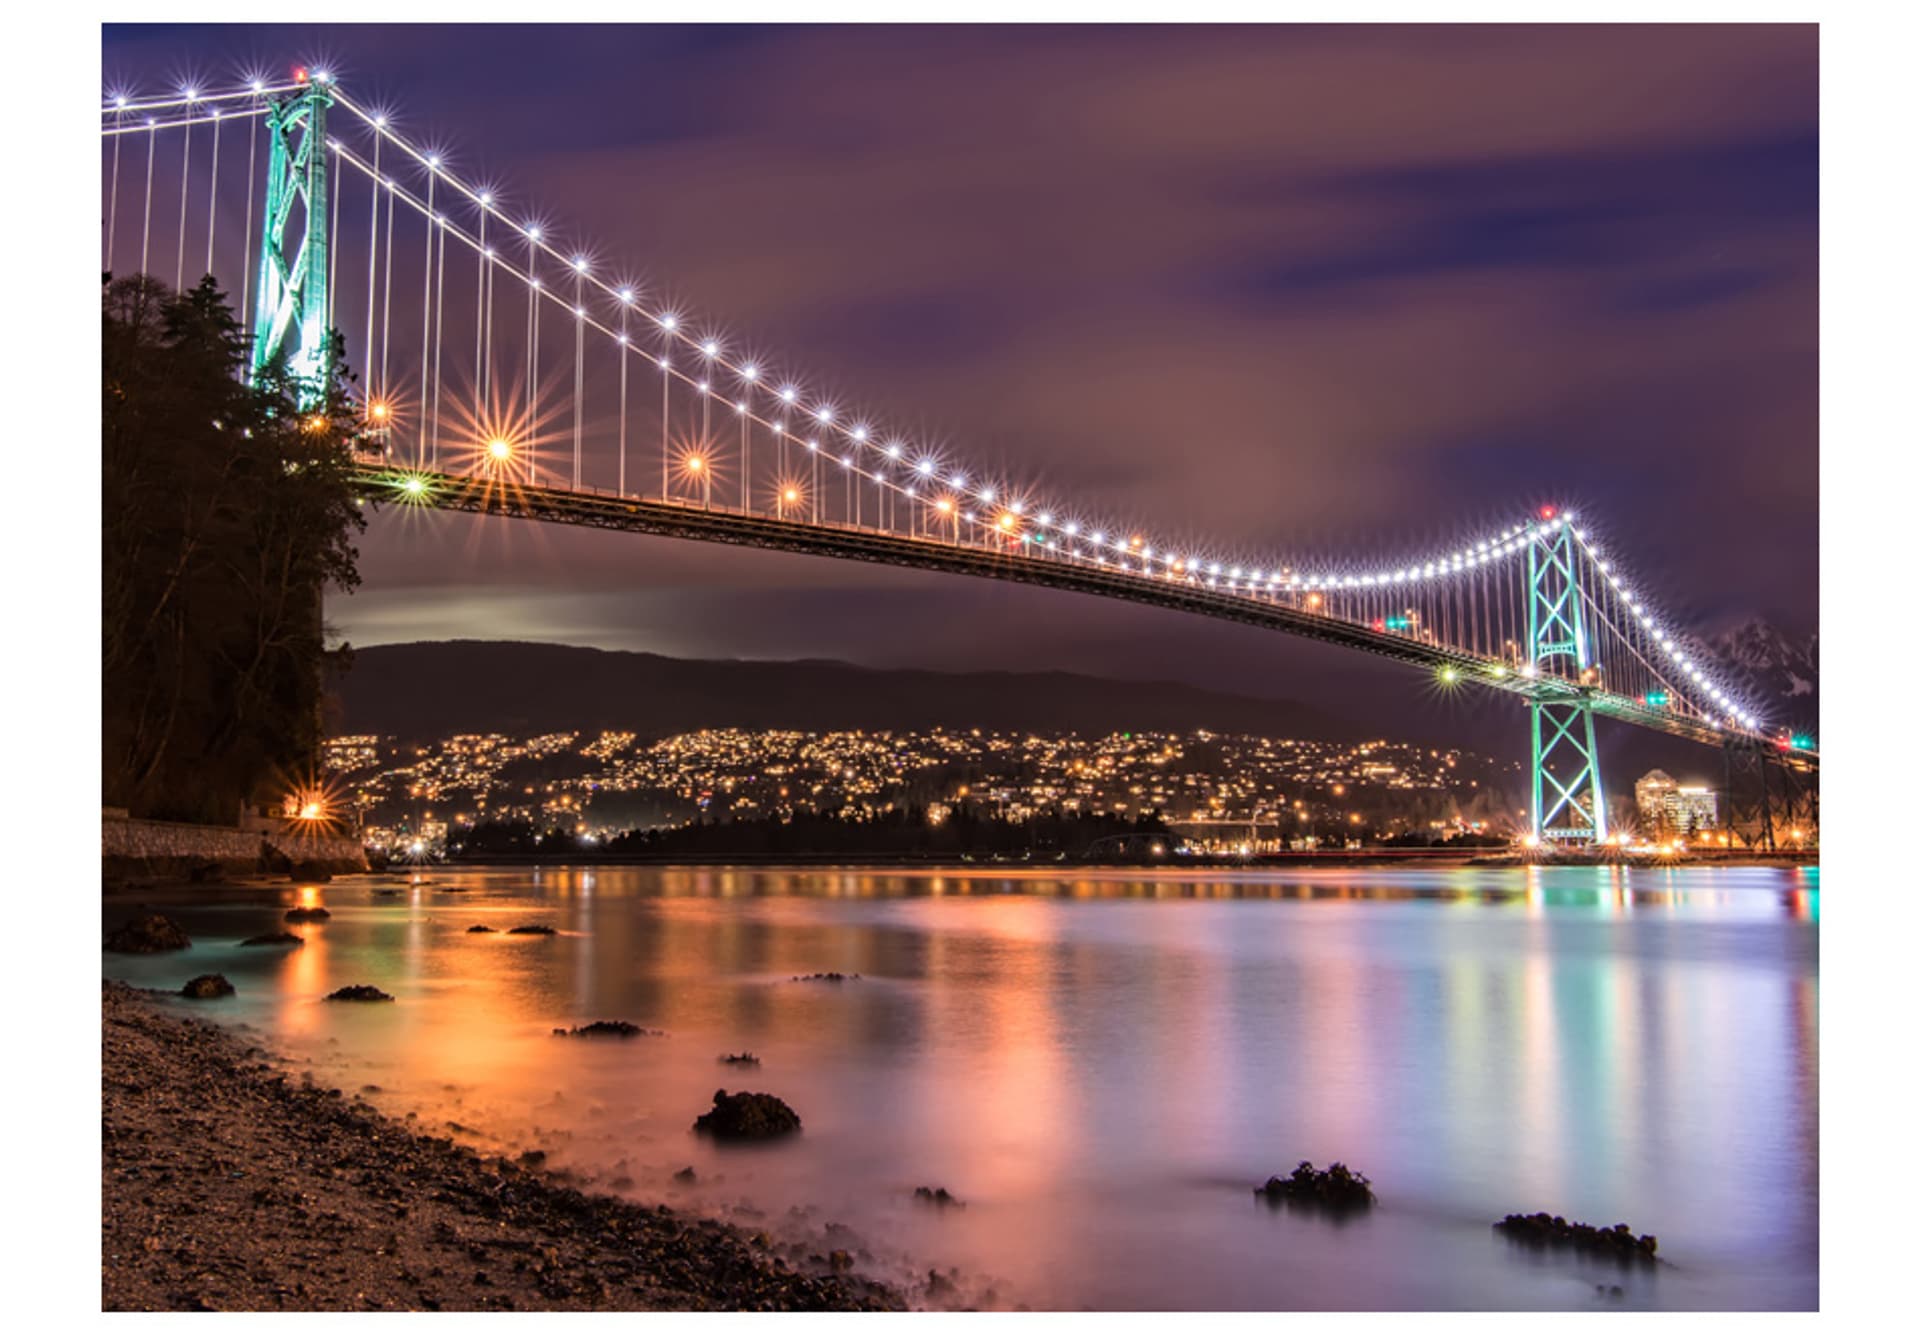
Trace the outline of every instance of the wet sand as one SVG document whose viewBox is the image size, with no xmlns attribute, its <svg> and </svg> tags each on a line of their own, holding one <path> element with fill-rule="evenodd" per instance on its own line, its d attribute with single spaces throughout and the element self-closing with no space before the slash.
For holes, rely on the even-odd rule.
<svg viewBox="0 0 1920 1334">
<path fill-rule="evenodd" d="M 540 1172 L 413 1131 L 339 1091 L 288 1078 L 260 1050 L 209 1024 L 170 1013 L 147 994 L 115 982 L 102 990 L 102 1307 L 109 1310 L 840 1310 L 899 1308 L 898 1293 L 852 1274 L 802 1273 L 736 1228 L 573 1189 Z"/>
</svg>

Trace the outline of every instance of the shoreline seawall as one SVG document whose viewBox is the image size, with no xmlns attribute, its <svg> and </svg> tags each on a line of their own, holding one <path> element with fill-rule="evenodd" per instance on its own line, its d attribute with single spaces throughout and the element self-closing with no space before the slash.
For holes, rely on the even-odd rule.
<svg viewBox="0 0 1920 1334">
<path fill-rule="evenodd" d="M 250 830 L 120 817 L 109 813 L 102 818 L 102 874 L 106 883 L 135 877 L 184 879 L 285 872 L 298 866 L 340 875 L 370 870 L 364 847 L 354 838 Z"/>
</svg>

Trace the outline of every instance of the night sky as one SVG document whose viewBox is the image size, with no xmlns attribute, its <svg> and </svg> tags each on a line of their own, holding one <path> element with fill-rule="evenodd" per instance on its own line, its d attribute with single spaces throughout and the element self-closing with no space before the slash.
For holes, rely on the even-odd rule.
<svg viewBox="0 0 1920 1334">
<path fill-rule="evenodd" d="M 1215 547 L 1391 559 L 1432 551 L 1547 500 L 1575 506 L 1664 608 L 1698 629 L 1758 613 L 1799 634 L 1816 628 L 1818 47 L 1815 27 L 634 28 L 106 28 L 104 76 L 145 90 L 321 58 L 353 93 L 614 260 L 802 373 L 809 384 L 989 467 Z M 439 515 L 373 526 L 362 541 L 362 590 L 329 603 L 330 620 L 354 644 L 451 637 L 535 639 L 703 656 L 832 657 L 879 665 L 1056 667 L 1297 697 L 1354 714 L 1383 682 L 1419 694 L 1399 669 L 1243 628 L 1061 593 L 815 559 Z"/>
</svg>

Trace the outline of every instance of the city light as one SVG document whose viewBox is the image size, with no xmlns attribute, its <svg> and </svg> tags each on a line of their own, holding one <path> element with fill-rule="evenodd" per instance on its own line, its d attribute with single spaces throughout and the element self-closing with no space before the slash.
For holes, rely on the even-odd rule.
<svg viewBox="0 0 1920 1334">
<path fill-rule="evenodd" d="M 494 461 L 503 462 L 511 458 L 513 450 L 510 442 L 503 438 L 495 437 L 488 442 L 487 447 L 488 454 Z"/>
</svg>

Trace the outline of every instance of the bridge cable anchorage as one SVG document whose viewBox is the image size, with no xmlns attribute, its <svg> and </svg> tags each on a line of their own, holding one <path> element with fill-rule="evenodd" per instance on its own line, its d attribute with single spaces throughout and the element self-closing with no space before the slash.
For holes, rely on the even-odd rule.
<svg viewBox="0 0 1920 1334">
<path fill-rule="evenodd" d="M 640 501 L 729 509 L 743 516 L 878 534 L 1012 562 L 1083 570 L 1106 590 L 1114 578 L 1149 584 L 1149 597 L 1204 594 L 1347 626 L 1434 670 L 1442 685 L 1473 682 L 1546 704 L 1539 743 L 1549 762 L 1576 760 L 1590 717 L 1557 729 L 1554 710 L 1573 705 L 1639 725 L 1715 736 L 1756 734 L 1757 720 L 1707 673 L 1705 658 L 1599 555 L 1588 532 L 1550 507 L 1458 546 L 1384 569 L 1329 558 L 1233 559 L 1043 500 L 1034 488 L 967 467 L 953 450 L 922 447 L 776 372 L 755 348 L 649 294 L 582 243 L 564 244 L 538 213 L 465 179 L 326 79 L 277 91 L 204 95 L 199 111 L 257 114 L 269 133 L 268 210 L 253 224 L 255 136 L 249 133 L 248 224 L 238 244 L 242 289 L 256 272 L 262 288 L 248 301 L 256 359 L 265 346 L 318 357 L 324 331 L 352 323 L 365 328 L 366 415 L 389 463 L 395 383 L 420 376 L 410 464 L 422 491 L 468 473 L 505 486 L 558 485 L 537 468 L 550 425 L 572 418 L 572 493 Z M 661 377 L 661 473 L 657 491 L 628 465 L 631 358 Z M 192 108 L 155 111 L 155 124 L 130 125 L 124 102 L 103 113 L 103 137 L 144 131 L 150 143 L 141 262 L 151 242 L 156 143 L 161 133 L 181 135 L 183 176 L 190 167 Z M 365 309 L 336 279 L 358 242 L 340 229 L 345 177 L 365 177 L 370 190 Z M 571 392 L 541 382 L 542 302 L 560 304 L 575 327 Z M 219 173 L 214 149 L 207 248 L 215 274 L 227 271 L 213 214 L 231 173 Z M 445 280 L 448 245 L 473 251 L 476 276 L 469 297 Z M 445 343 L 472 325 L 472 375 L 445 365 Z M 522 285 L 525 323 L 498 317 L 500 282 Z M 415 345 L 403 281 L 396 326 L 395 278 L 415 280 L 422 299 Z M 1574 805 L 1596 829 L 1603 807 L 1572 776 Z M 117 168 L 110 176 L 106 253 L 117 243 Z M 523 265 L 495 240 L 504 224 L 527 246 Z M 276 327 L 263 318 L 297 292 L 301 307 Z M 525 384 L 502 384 L 497 371 L 520 361 Z M 737 429 L 715 431 L 716 396 Z M 1543 780 L 1543 811 L 1558 790 Z M 546 275 L 571 273 L 571 290 Z"/>
</svg>

